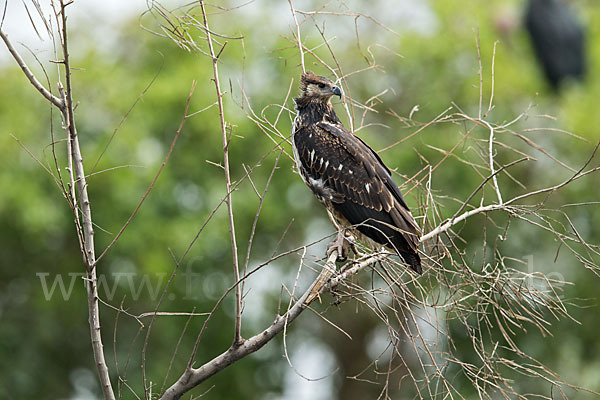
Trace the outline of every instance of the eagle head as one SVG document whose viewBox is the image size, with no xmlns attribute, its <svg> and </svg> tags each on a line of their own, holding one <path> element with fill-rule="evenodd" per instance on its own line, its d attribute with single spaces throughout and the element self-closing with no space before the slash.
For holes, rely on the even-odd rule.
<svg viewBox="0 0 600 400">
<path fill-rule="evenodd" d="M 341 98 L 342 92 L 340 88 L 332 81 L 322 76 L 318 76 L 311 72 L 302 73 L 300 87 L 301 93 L 301 97 L 305 97 L 310 98 L 328 101 L 334 94 Z"/>
</svg>

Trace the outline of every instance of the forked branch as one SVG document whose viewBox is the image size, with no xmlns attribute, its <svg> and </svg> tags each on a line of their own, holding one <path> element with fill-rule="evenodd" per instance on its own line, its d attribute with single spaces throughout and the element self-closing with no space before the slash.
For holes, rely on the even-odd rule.
<svg viewBox="0 0 600 400">
<path fill-rule="evenodd" d="M 91 211 L 91 206 L 88 194 L 86 178 L 80 146 L 75 123 L 72 95 L 71 69 L 69 56 L 66 5 L 63 0 L 60 0 L 61 26 L 60 32 L 64 66 L 66 87 L 62 93 L 65 107 L 61 109 L 65 126 L 67 132 L 70 157 L 73 163 L 76 181 L 73 181 L 73 173 L 69 175 L 71 179 L 70 186 L 78 188 L 79 201 L 81 210 L 80 215 L 78 208 L 74 209 L 76 220 L 83 230 L 83 246 L 82 251 L 87 273 L 87 286 L 89 317 L 90 332 L 94 357 L 103 393 L 106 400 L 115 400 L 115 395 L 110 380 L 109 373 L 104 354 L 101 332 L 99 309 L 97 279 L 95 264 L 95 257 L 94 234 Z M 76 204 L 75 198 L 71 200 Z"/>
<path fill-rule="evenodd" d="M 69 55 L 66 7 L 69 3 L 59 0 L 60 8 L 57 14 L 58 29 L 63 57 L 65 87 L 59 82 L 59 90 L 61 97 L 56 97 L 39 82 L 9 40 L 6 34 L 0 30 L 0 35 L 12 56 L 32 85 L 40 94 L 60 110 L 67 138 L 67 151 L 69 175 L 69 190 L 67 194 L 73 211 L 77 234 L 86 271 L 86 284 L 87 290 L 90 334 L 95 362 L 105 400 L 114 400 L 115 396 L 112 387 L 103 349 L 99 312 L 98 293 L 95 260 L 94 232 L 83 160 L 75 123 L 72 95 L 71 69 Z"/>
<path fill-rule="evenodd" d="M 285 314 L 276 317 L 272 324 L 261 332 L 245 340 L 237 345 L 234 344 L 226 351 L 198 368 L 188 368 L 176 382 L 170 387 L 165 392 L 160 400 L 173 400 L 181 398 L 181 396 L 193 388 L 240 359 L 258 350 L 268 343 L 271 339 L 284 330 L 285 326 L 289 324 L 299 316 L 308 305 L 306 300 L 311 293 L 310 289 L 319 281 L 318 277 L 313 283 Z M 333 268 L 337 257 L 337 251 L 334 250 L 328 259 L 324 268 Z"/>
<path fill-rule="evenodd" d="M 10 53 L 24 74 L 35 88 L 49 101 L 59 109 L 62 110 L 65 106 L 64 101 L 60 98 L 54 95 L 47 89 L 42 85 L 29 68 L 18 52 L 14 47 L 3 30 L 0 27 L 0 35 Z"/>
</svg>

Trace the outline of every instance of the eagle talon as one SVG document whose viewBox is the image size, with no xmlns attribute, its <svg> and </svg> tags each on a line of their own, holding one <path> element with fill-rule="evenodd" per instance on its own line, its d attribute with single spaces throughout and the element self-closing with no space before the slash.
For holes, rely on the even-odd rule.
<svg viewBox="0 0 600 400">
<path fill-rule="evenodd" d="M 351 242 L 346 238 L 343 230 L 339 230 L 337 236 L 328 246 L 326 252 L 327 258 L 329 258 L 333 252 L 333 251 L 337 251 L 338 256 L 336 261 L 342 262 L 347 260 L 349 252 L 352 247 Z"/>
</svg>

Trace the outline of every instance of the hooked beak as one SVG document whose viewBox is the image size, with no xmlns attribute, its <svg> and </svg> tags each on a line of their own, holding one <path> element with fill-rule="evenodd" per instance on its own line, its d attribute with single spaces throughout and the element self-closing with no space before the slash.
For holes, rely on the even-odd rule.
<svg viewBox="0 0 600 400">
<path fill-rule="evenodd" d="M 333 95 L 337 95 L 340 99 L 342 94 L 342 93 L 341 89 L 337 86 L 333 86 L 332 91 Z"/>
</svg>

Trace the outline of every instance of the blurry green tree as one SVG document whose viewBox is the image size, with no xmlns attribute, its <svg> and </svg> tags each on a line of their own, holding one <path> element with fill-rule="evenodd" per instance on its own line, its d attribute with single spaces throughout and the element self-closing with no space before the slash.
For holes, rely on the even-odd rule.
<svg viewBox="0 0 600 400">
<path fill-rule="evenodd" d="M 118 45 L 109 49 L 92 46 L 95 39 L 85 26 L 67 30 L 71 51 L 73 109 L 81 147 L 94 224 L 101 325 L 107 368 L 117 398 L 156 398 L 179 379 L 188 364 L 216 368 L 216 373 L 191 392 L 210 398 L 284 398 L 339 399 L 460 397 L 467 398 L 596 397 L 599 386 L 596 288 L 599 260 L 598 160 L 593 157 L 600 115 L 596 112 L 600 81 L 596 75 L 554 97 L 545 86 L 523 33 L 517 30 L 496 45 L 495 17 L 519 3 L 507 0 L 501 6 L 453 0 L 444 2 L 316 2 L 310 5 L 288 2 L 207 4 L 208 31 L 199 2 L 170 10 L 153 1 L 147 14 L 116 32 Z M 0 87 L 7 95 L 0 101 L 1 155 L 0 232 L 3 253 L 0 286 L 0 381 L 7 398 L 101 398 L 102 389 L 96 377 L 85 303 L 91 270 L 82 266 L 73 218 L 86 219 L 81 210 L 70 212 L 61 196 L 72 202 L 69 174 L 64 118 L 28 83 L 19 67 L 4 66 Z M 342 82 L 347 96 L 336 108 L 346 124 L 378 150 L 390 168 L 398 168 L 397 180 L 427 237 L 422 246 L 426 267 L 423 277 L 412 276 L 393 256 L 361 265 L 362 271 L 339 281 L 337 287 L 259 351 L 220 371 L 212 360 L 231 347 L 238 304 L 232 271 L 231 214 L 234 220 L 239 274 L 256 271 L 243 280 L 241 337 L 246 338 L 265 330 L 299 298 L 323 266 L 324 249 L 333 232 L 325 213 L 294 173 L 288 140 L 298 77 L 304 67 Z M 63 69 L 49 68 L 49 59 L 63 60 L 60 30 L 45 30 L 38 16 L 32 15 L 41 36 L 55 38 L 57 56 L 40 55 L 45 74 L 31 59 L 28 65 L 46 88 L 61 100 L 56 81 L 66 83 Z M 144 202 L 115 244 L 111 246 L 157 175 L 173 142 L 173 151 Z M 599 5 L 585 3 L 588 21 L 600 16 Z M 590 46 L 590 72 L 600 59 L 599 46 Z M 589 43 L 598 43 L 599 27 L 588 23 Z M 227 208 L 226 167 L 231 177 L 231 211 Z M 222 113 L 215 92 L 215 71 L 222 91 Z M 59 11 L 48 27 L 64 24 Z M 452 218 L 486 207 L 463 221 Z M 207 32 L 211 32 L 213 51 L 207 46 Z M 212 62 L 218 53 L 217 72 Z"/>
</svg>

